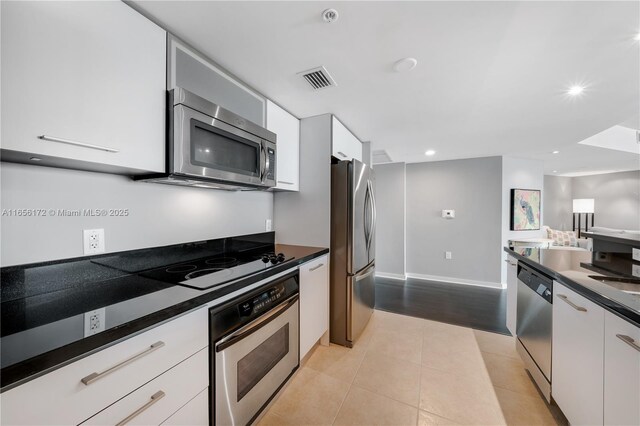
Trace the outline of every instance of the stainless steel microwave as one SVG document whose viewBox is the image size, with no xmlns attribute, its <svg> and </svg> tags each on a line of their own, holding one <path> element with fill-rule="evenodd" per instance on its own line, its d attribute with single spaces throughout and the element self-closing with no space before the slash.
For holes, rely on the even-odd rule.
<svg viewBox="0 0 640 426">
<path fill-rule="evenodd" d="M 169 92 L 169 122 L 166 173 L 135 177 L 135 179 L 158 183 L 236 190 L 267 189 L 276 185 L 276 135 L 266 129 L 182 88 L 175 88 Z"/>
</svg>

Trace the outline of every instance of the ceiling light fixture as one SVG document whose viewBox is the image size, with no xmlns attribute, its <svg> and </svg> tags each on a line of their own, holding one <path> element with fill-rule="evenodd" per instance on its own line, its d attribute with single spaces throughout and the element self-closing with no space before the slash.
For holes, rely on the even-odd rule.
<svg viewBox="0 0 640 426">
<path fill-rule="evenodd" d="M 640 41 L 640 33 L 639 33 L 635 35 L 634 40 L 636 41 Z"/>
<path fill-rule="evenodd" d="M 426 156 L 431 156 L 435 155 L 436 151 L 432 150 L 427 150 L 425 153 Z"/>
<path fill-rule="evenodd" d="M 412 70 L 417 66 L 417 61 L 415 58 L 411 57 L 407 57 L 399 60 L 395 63 L 393 67 L 396 72 L 404 72 Z"/>
<path fill-rule="evenodd" d="M 551 152 L 553 153 L 551 154 L 557 154 L 561 151 L 555 150 Z"/>
<path fill-rule="evenodd" d="M 571 87 L 570 87 L 566 94 L 568 94 L 572 96 L 576 96 L 582 94 L 585 88 L 586 87 L 579 85 L 575 85 Z"/>
<path fill-rule="evenodd" d="M 553 170 L 553 173 L 557 173 L 558 171 L 557 170 Z"/>
</svg>

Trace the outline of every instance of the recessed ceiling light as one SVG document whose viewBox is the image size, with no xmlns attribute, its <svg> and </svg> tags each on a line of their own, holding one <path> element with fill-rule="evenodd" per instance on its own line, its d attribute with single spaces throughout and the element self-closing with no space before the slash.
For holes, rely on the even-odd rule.
<svg viewBox="0 0 640 426">
<path fill-rule="evenodd" d="M 409 71 L 413 69 L 417 66 L 417 61 L 416 59 L 411 57 L 407 57 L 399 60 L 394 64 L 394 70 L 398 72 L 402 72 Z"/>
<path fill-rule="evenodd" d="M 557 170 L 553 170 L 553 173 L 557 173 L 558 171 Z"/>
<path fill-rule="evenodd" d="M 431 156 L 435 155 L 436 151 L 432 150 L 427 150 L 425 153 L 426 156 Z"/>
<path fill-rule="evenodd" d="M 557 154 L 561 151 L 555 150 L 551 152 L 553 153 L 551 154 Z"/>
<path fill-rule="evenodd" d="M 640 41 L 640 33 L 639 33 L 635 35 L 634 40 L 639 41 Z"/>
<path fill-rule="evenodd" d="M 585 87 L 580 85 L 575 85 L 571 87 L 570 87 L 567 93 L 572 96 L 576 96 L 581 94 L 584 91 Z"/>
</svg>

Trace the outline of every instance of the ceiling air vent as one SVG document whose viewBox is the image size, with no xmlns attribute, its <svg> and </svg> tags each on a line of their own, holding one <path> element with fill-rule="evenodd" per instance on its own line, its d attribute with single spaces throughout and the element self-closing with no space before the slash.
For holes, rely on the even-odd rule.
<svg viewBox="0 0 640 426">
<path fill-rule="evenodd" d="M 311 85 L 314 90 L 317 90 L 329 87 L 337 86 L 337 84 L 323 65 L 319 67 L 298 73 L 300 75 Z"/>
<path fill-rule="evenodd" d="M 388 153 L 384 150 L 374 150 L 372 153 L 372 163 L 375 164 L 389 163 L 392 162 L 392 161 Z"/>
</svg>

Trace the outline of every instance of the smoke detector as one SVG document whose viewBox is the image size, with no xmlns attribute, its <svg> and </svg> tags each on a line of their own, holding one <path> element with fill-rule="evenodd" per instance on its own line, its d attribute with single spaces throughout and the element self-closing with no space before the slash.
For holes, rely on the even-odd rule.
<svg viewBox="0 0 640 426">
<path fill-rule="evenodd" d="M 300 75 L 311 85 L 314 90 L 317 90 L 330 87 L 337 86 L 337 84 L 324 66 L 320 66 L 309 70 L 298 73 Z"/>
<path fill-rule="evenodd" d="M 338 11 L 335 9 L 331 8 L 323 11 L 322 14 L 323 20 L 327 23 L 332 23 L 338 20 L 339 16 Z"/>
</svg>

